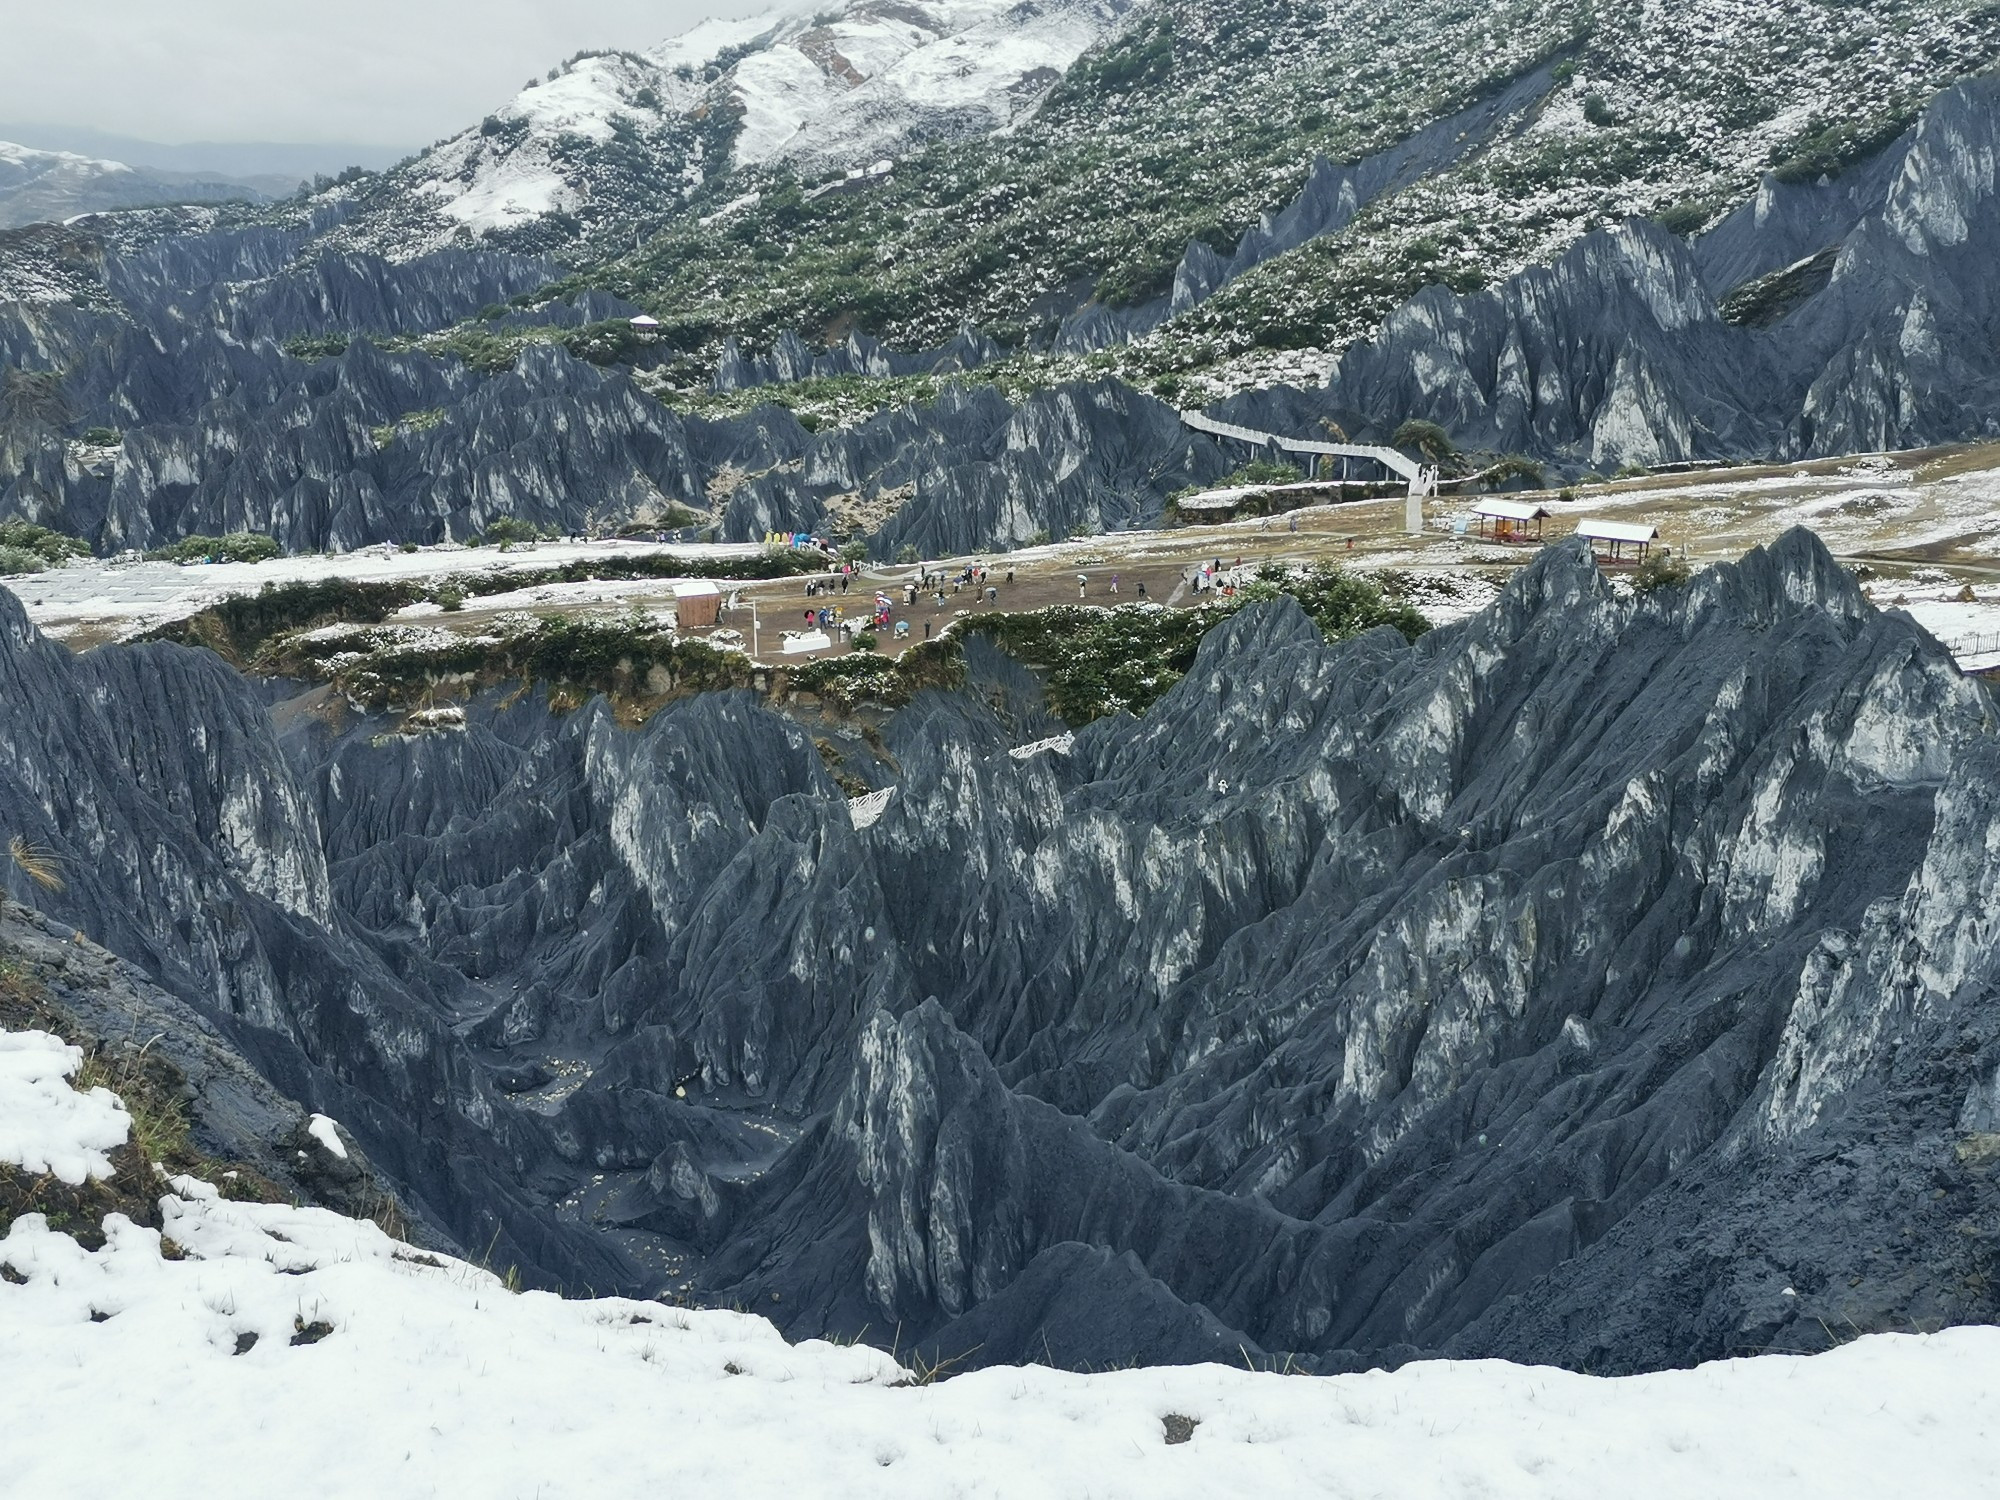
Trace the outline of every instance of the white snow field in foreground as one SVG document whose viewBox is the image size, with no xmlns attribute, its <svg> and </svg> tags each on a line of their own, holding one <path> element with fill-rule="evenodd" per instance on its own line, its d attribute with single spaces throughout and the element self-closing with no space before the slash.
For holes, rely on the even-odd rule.
<svg viewBox="0 0 2000 1500">
<path fill-rule="evenodd" d="M 489 1273 L 391 1241 L 372 1225 L 319 1210 L 222 1202 L 207 1185 L 179 1177 L 164 1202 L 166 1230 L 187 1258 L 163 1260 L 160 1234 L 111 1216 L 106 1248 L 94 1254 L 25 1215 L 0 1246 L 0 1495 L 601 1497 L 640 1495 L 862 1497 L 1394 1496 L 1399 1497 L 1834 1497 L 1991 1494 L 2000 1329 L 1865 1338 L 1823 1357 L 1746 1359 L 1637 1378 L 1601 1379 L 1495 1362 L 1415 1364 L 1393 1374 L 1295 1378 L 1213 1366 L 1077 1375 L 1041 1369 L 989 1369 L 923 1387 L 874 1349 L 786 1343 L 764 1319 L 619 1299 L 576 1301 L 510 1292 Z M 1165 1441 L 1170 1414 L 1198 1422 L 1186 1443 Z"/>
<path fill-rule="evenodd" d="M 105 1153 L 124 1144 L 129 1131 L 129 1116 L 116 1096 L 102 1087 L 79 1093 L 67 1081 L 82 1062 L 82 1051 L 43 1031 L 0 1032 L 0 1165 L 19 1167 L 31 1175 L 52 1174 L 71 1186 L 112 1175 L 113 1169 Z"/>
</svg>

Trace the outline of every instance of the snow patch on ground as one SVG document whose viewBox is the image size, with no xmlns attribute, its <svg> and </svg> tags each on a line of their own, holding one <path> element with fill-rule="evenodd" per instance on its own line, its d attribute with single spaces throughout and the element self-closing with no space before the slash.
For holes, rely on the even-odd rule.
<svg viewBox="0 0 2000 1500">
<path fill-rule="evenodd" d="M 753 557 L 762 552 L 758 544 L 663 544 L 602 540 L 547 542 L 517 546 L 507 552 L 446 544 L 407 552 L 385 545 L 343 554 L 286 556 L 262 562 L 183 565 L 168 562 L 80 559 L 54 570 L 5 580 L 37 627 L 60 638 L 90 623 L 115 622 L 121 635 L 134 635 L 197 612 L 231 594 L 256 592 L 266 584 L 341 578 L 357 582 L 380 582 L 490 571 L 507 572 L 536 570 L 617 557 L 666 554 L 698 561 Z M 643 580 L 543 586 L 612 598 L 637 586 L 654 591 L 670 587 L 671 580 Z M 516 599 L 510 594 L 482 597 L 480 608 L 504 607 L 491 601 Z M 413 607 L 412 615 L 442 610 Z"/>
<path fill-rule="evenodd" d="M 336 1158 L 344 1160 L 349 1156 L 347 1150 L 340 1138 L 336 1122 L 326 1115 L 316 1113 L 311 1115 L 308 1124 L 308 1131 L 317 1142 Z"/>
<path fill-rule="evenodd" d="M 0 1032 L 0 1165 L 16 1167 L 31 1175 L 51 1174 L 72 1186 L 113 1175 L 107 1152 L 125 1144 L 131 1123 L 121 1101 L 105 1088 L 77 1092 L 67 1080 L 83 1062 L 81 1050 L 46 1032 Z"/>
</svg>

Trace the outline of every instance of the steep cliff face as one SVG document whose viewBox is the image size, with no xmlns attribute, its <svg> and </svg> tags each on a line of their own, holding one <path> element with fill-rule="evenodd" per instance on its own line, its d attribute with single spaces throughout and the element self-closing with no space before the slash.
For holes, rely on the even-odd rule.
<svg viewBox="0 0 2000 1500">
<path fill-rule="evenodd" d="M 7 639 L 8 700 L 49 703 L 39 723 L 8 722 L 0 814 L 77 872 L 60 896 L 9 873 L 10 891 L 84 925 L 206 1010 L 291 1091 L 335 1112 L 461 1244 L 492 1233 L 537 1277 L 753 1300 L 796 1334 L 893 1329 L 939 1356 L 1096 1362 L 1266 1355 L 1321 1370 L 1439 1350 L 1632 1369 L 1763 1347 L 1819 1348 L 1833 1328 L 1990 1318 L 2000 1020 L 1977 898 L 1994 877 L 1992 704 L 1907 617 L 1877 614 L 1810 535 L 1794 532 L 1773 548 L 1641 600 L 1615 596 L 1579 550 L 1552 549 L 1483 614 L 1410 645 L 1386 630 L 1329 648 L 1291 604 L 1253 607 L 1210 635 L 1192 672 L 1142 720 L 1100 720 L 1061 746 L 995 716 L 1019 675 L 983 655 L 967 690 L 921 700 L 884 729 L 899 779 L 873 821 L 851 817 L 806 730 L 742 693 L 692 698 L 627 731 L 599 707 L 559 720 L 529 701 L 478 706 L 464 731 L 409 737 L 290 705 L 275 735 L 256 694 L 201 654 L 161 646 L 73 660 L 14 621 Z"/>
<path fill-rule="evenodd" d="M 948 1354 L 974 1342 L 953 1323 L 973 1303 L 987 1351 L 1032 1351 L 1036 1325 L 1008 1317 L 1006 1285 L 1038 1256 L 1078 1244 L 1138 1263 L 1109 1320 L 1140 1328 L 1155 1280 L 1256 1348 L 1339 1363 L 1413 1346 L 1629 1366 L 1771 1345 L 1813 1347 L 1821 1305 L 1868 1327 L 1906 1316 L 1968 1316 L 1988 1251 L 1952 1238 L 1993 1184 L 1960 1167 L 1952 1143 L 1995 1023 L 1904 926 L 1904 972 L 1933 974 L 1889 997 L 1853 950 L 1910 887 L 1960 911 L 1963 881 L 1938 882 L 1943 811 L 1957 766 L 1983 766 L 1990 707 L 1906 622 L 1873 615 L 1815 545 L 1795 534 L 1774 553 L 1707 575 L 1675 603 L 1618 604 L 1577 559 L 1553 557 L 1484 616 L 1415 650 L 1372 638 L 1327 652 L 1296 619 L 1246 617 L 1211 638 L 1195 671 L 1141 726 L 1092 730 L 1058 764 L 961 757 L 913 771 L 867 839 L 917 993 L 940 997 L 862 1035 L 854 1079 L 828 1123 L 751 1187 L 711 1184 L 729 1234 L 709 1274 L 744 1290 L 866 1283 L 874 1312 L 928 1327 Z M 1846 1149 L 1866 1152 L 1885 1224 L 1944 1173 L 1957 1197 L 1925 1215 L 1921 1250 L 1860 1254 L 1834 1217 L 1796 1214 L 1803 1161 Z M 1622 1242 L 1680 1295 L 1631 1290 L 1584 1251 L 1643 1206 Z M 1702 1229 L 1726 1248 L 1689 1244 L 1682 1197 L 1707 1183 Z M 1794 1298 L 1762 1285 L 1761 1255 L 1798 1272 Z M 1914 1056 L 1899 1006 L 1936 1011 Z M 1543 1311 L 1560 1298 L 1571 1320 L 1557 1337 Z"/>
<path fill-rule="evenodd" d="M 1992 165 L 2000 126 L 2000 83 L 1986 77 L 1944 93 L 1905 140 L 1851 177 L 1809 185 L 1773 183 L 1692 246 L 1641 220 L 1587 237 L 1556 262 L 1469 297 L 1433 287 L 1391 316 L 1373 339 L 1348 350 L 1324 392 L 1240 396 L 1236 409 L 1293 424 L 1330 413 L 1352 431 L 1385 435 L 1411 415 L 1441 423 L 1465 445 L 1536 454 L 1591 469 L 1702 458 L 1809 455 L 1910 447 L 2000 432 L 2000 365 L 1995 364 L 1996 296 L 1990 253 L 2000 218 Z"/>
<path fill-rule="evenodd" d="M 548 1153 L 533 1123 L 495 1110 L 496 1096 L 451 1035 L 448 999 L 463 986 L 432 966 L 417 989 L 344 931 L 313 801 L 282 755 L 262 698 L 206 652 L 137 647 L 79 659 L 36 636 L 11 594 L 0 595 L 0 694 L 12 708 L 0 722 L 0 826 L 51 855 L 63 887 L 45 891 L 8 860 L 4 876 L 10 895 L 93 937 L 209 1019 L 284 1093 L 347 1124 L 419 1209 L 463 1245 L 485 1234 L 532 1275 L 575 1275 L 583 1265 L 607 1279 L 633 1274 L 622 1256 L 529 1212 L 519 1174 Z"/>
</svg>

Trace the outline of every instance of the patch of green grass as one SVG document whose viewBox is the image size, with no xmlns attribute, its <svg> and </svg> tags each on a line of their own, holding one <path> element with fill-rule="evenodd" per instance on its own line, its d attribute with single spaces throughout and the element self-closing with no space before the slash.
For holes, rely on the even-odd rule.
<svg viewBox="0 0 2000 1500">
<path fill-rule="evenodd" d="M 401 435 L 426 432 L 440 426 L 448 414 L 442 407 L 405 413 L 394 422 L 370 430 L 371 438 L 378 449 L 388 449 Z"/>
<path fill-rule="evenodd" d="M 338 356 L 345 353 L 351 341 L 346 334 L 329 334 L 293 337 L 282 345 L 285 352 L 295 358 L 312 361 Z"/>
</svg>

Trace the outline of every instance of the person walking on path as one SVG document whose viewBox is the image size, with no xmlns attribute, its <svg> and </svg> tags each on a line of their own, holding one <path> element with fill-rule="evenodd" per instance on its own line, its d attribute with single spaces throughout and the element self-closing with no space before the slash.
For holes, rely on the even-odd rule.
<svg viewBox="0 0 2000 1500">
<path fill-rule="evenodd" d="M 1080 600 L 1086 596 L 1087 584 L 1087 575 L 1083 573 L 1079 572 L 1076 577 L 1079 592 L 1078 596 Z"/>
<path fill-rule="evenodd" d="M 1119 592 L 1119 579 L 1120 575 L 1114 574 L 1110 582 L 1110 592 L 1115 595 Z"/>
</svg>

